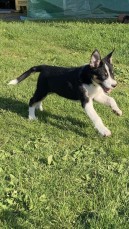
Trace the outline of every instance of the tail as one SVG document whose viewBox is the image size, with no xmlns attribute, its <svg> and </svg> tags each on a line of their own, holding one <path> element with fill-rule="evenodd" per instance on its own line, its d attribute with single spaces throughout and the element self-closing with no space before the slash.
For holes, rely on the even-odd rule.
<svg viewBox="0 0 129 229">
<path fill-rule="evenodd" d="M 40 66 L 35 66 L 31 68 L 25 72 L 17 78 L 13 80 L 12 79 L 9 83 L 9 85 L 15 85 L 19 83 L 25 79 L 29 76 L 30 76 L 30 74 L 37 72 L 41 72 L 43 69 L 43 65 L 38 65 Z"/>
</svg>

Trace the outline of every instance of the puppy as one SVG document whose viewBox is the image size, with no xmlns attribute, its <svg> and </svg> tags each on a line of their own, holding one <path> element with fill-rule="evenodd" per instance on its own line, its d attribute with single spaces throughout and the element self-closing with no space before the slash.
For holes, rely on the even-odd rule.
<svg viewBox="0 0 129 229">
<path fill-rule="evenodd" d="M 122 115 L 122 111 L 118 107 L 114 99 L 108 96 L 108 94 L 112 89 L 116 87 L 117 83 L 114 77 L 113 67 L 112 62 L 112 55 L 114 50 L 102 59 L 97 49 L 91 55 L 90 63 L 83 66 L 77 67 L 68 67 L 70 68 L 63 67 L 43 65 L 35 66 L 31 68 L 15 79 L 10 81 L 9 83 L 14 85 L 19 83 L 26 78 L 32 73 L 38 72 L 40 73 L 38 78 L 36 91 L 35 92 L 29 103 L 29 120 L 35 119 L 35 109 L 38 108 L 41 110 L 43 110 L 41 101 L 50 93 L 55 93 L 65 98 L 77 101 L 80 101 L 82 106 L 89 117 L 100 134 L 104 136 L 110 136 L 111 134 L 110 130 L 104 125 L 101 119 L 96 112 L 93 106 L 93 100 L 94 100 L 103 104 L 110 106 L 113 111 L 118 115 Z"/>
</svg>

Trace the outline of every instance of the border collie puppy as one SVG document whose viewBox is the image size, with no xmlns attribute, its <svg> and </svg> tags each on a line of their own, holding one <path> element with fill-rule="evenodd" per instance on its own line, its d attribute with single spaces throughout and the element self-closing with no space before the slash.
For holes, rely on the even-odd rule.
<svg viewBox="0 0 129 229">
<path fill-rule="evenodd" d="M 50 93 L 55 93 L 65 98 L 77 101 L 80 101 L 82 106 L 89 117 L 100 134 L 104 136 L 110 136 L 111 134 L 110 130 L 104 125 L 101 119 L 96 112 L 93 106 L 93 100 L 94 100 L 103 104 L 110 106 L 113 111 L 118 115 L 122 116 L 122 111 L 118 107 L 114 99 L 108 96 L 108 94 L 112 89 L 116 87 L 117 83 L 114 77 L 113 67 L 112 62 L 112 54 L 114 50 L 105 57 L 106 58 L 101 59 L 100 53 L 96 49 L 91 56 L 90 63 L 83 66 L 77 67 L 68 67 L 70 68 L 63 67 L 43 65 L 35 66 L 31 68 L 15 79 L 10 81 L 9 83 L 14 85 L 19 83 L 26 78 L 32 73 L 38 72 L 40 73 L 38 78 L 36 91 L 35 92 L 29 103 L 29 120 L 35 119 L 35 109 L 38 108 L 41 110 L 43 110 L 41 101 Z"/>
</svg>

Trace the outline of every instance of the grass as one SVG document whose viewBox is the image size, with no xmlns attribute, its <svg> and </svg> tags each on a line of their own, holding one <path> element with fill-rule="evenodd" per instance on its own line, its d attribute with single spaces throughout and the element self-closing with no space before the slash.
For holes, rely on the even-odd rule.
<svg viewBox="0 0 129 229">
<path fill-rule="evenodd" d="M 0 126 L 1 130 L 0 139 L 0 159 L 1 163 L 0 172 L 0 228 L 4 229 L 15 228 L 22 229 L 34 228 L 52 229 L 85 229 L 89 228 L 94 229 L 127 229 L 129 224 L 129 117 L 129 56 L 128 52 L 129 48 L 129 34 L 128 25 L 114 23 L 76 22 L 27 22 L 23 23 L 19 22 L 6 22 L 0 21 L 0 35 L 1 39 L 0 60 L 0 74 L 1 78 L 0 93 Z M 80 104 L 61 98 L 55 95 L 48 96 L 44 102 L 44 112 L 37 111 L 38 120 L 31 122 L 27 119 L 28 113 L 28 102 L 35 89 L 37 74 L 33 75 L 17 86 L 8 86 L 7 84 L 11 79 L 15 78 L 32 66 L 44 63 L 53 65 L 70 66 L 78 66 L 89 62 L 90 56 L 93 50 L 97 47 L 103 57 L 115 47 L 114 59 L 113 57 L 116 78 L 118 82 L 118 86 L 112 93 L 123 113 L 123 117 L 118 117 L 108 108 L 95 103 L 95 108 L 106 125 L 112 132 L 112 136 L 108 138 L 101 137 L 95 129 L 90 121 L 81 108 Z"/>
</svg>

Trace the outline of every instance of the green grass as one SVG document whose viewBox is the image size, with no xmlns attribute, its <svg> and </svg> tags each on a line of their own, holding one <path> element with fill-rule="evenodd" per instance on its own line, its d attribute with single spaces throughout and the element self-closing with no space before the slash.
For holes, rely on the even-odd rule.
<svg viewBox="0 0 129 229">
<path fill-rule="evenodd" d="M 0 228 L 5 229 L 15 228 L 18 229 L 41 229 L 89 229 L 129 229 L 129 38 L 129 32 L 128 25 L 114 23 L 76 22 L 27 22 L 23 23 L 17 22 L 11 22 L 9 23 L 0 21 L 0 28 L 1 45 L 0 50 L 0 75 L 1 79 L 0 90 L 0 160 L 1 164 L 0 171 Z M 118 86 L 112 93 L 112 97 L 114 97 L 123 113 L 123 117 L 117 117 L 110 109 L 99 104 L 95 103 L 95 108 L 105 124 L 112 132 L 112 136 L 108 138 L 102 138 L 94 128 L 91 122 L 84 112 L 79 104 L 59 97 L 55 95 L 51 95 L 47 97 L 43 104 L 44 108 L 43 112 L 37 111 L 38 120 L 32 122 L 27 119 L 28 113 L 28 102 L 35 89 L 37 74 L 33 75 L 17 86 L 8 86 L 7 84 L 10 80 L 15 78 L 32 66 L 44 63 L 53 65 L 70 66 L 78 66 L 89 62 L 90 56 L 93 50 L 97 48 L 103 56 L 109 53 L 115 46 L 115 50 L 113 58 L 116 78 L 118 82 Z"/>
</svg>

